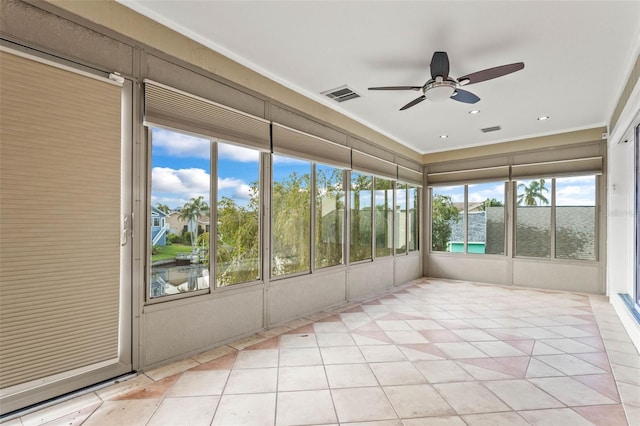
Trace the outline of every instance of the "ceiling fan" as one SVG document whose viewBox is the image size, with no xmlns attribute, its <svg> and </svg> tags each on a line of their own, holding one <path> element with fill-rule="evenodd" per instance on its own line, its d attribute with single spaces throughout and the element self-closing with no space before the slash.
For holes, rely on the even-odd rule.
<svg viewBox="0 0 640 426">
<path fill-rule="evenodd" d="M 462 76 L 456 79 L 449 76 L 449 60 L 446 52 L 436 51 L 433 55 L 430 66 L 431 78 L 422 86 L 395 86 L 373 87 L 368 88 L 368 90 L 409 90 L 422 91 L 424 94 L 400 108 L 401 111 L 410 108 L 427 99 L 434 101 L 441 101 L 449 98 L 460 102 L 471 104 L 478 102 L 481 99 L 473 93 L 460 89 L 460 86 L 464 86 L 500 77 L 520 70 L 524 68 L 524 62 L 519 62 L 495 67 Z"/>
</svg>

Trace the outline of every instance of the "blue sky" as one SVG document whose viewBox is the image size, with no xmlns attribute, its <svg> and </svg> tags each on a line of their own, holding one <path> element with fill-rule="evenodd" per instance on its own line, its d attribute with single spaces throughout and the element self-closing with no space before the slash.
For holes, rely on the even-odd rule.
<svg viewBox="0 0 640 426">
<path fill-rule="evenodd" d="M 152 204 L 163 203 L 172 208 L 179 208 L 190 199 L 201 195 L 209 201 L 211 171 L 210 158 L 211 145 L 209 140 L 154 127 L 152 137 Z M 218 143 L 218 187 L 220 196 L 230 197 L 240 204 L 246 204 L 250 196 L 250 185 L 258 179 L 259 165 L 259 151 L 223 143 Z"/>
</svg>

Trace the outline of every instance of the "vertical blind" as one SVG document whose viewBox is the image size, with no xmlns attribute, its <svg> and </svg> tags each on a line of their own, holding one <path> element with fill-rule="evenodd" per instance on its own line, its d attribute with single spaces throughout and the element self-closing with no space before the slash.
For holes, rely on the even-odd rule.
<svg viewBox="0 0 640 426">
<path fill-rule="evenodd" d="M 78 73 L 6 51 L 0 51 L 0 219 L 0 377 L 3 389 L 115 358 L 118 354 L 120 270 L 121 86 L 106 80 Z"/>
</svg>

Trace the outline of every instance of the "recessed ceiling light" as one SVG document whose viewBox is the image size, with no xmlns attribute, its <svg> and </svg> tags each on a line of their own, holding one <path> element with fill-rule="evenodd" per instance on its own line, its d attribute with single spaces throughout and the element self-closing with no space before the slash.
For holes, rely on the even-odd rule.
<svg viewBox="0 0 640 426">
<path fill-rule="evenodd" d="M 480 113 L 480 110 L 472 110 L 468 112 L 470 113 L 469 114 L 475 115 L 476 114 Z"/>
<path fill-rule="evenodd" d="M 448 135 L 444 134 L 439 136 L 441 139 L 445 139 L 448 138 Z"/>
<path fill-rule="evenodd" d="M 550 118 L 549 116 L 541 116 L 537 118 L 538 121 L 542 121 L 546 120 Z"/>
</svg>

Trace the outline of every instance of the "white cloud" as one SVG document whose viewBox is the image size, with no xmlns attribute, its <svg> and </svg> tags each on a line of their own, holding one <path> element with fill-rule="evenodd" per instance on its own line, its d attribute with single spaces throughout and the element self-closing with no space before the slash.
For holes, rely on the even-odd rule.
<svg viewBox="0 0 640 426">
<path fill-rule="evenodd" d="M 167 167 L 154 167 L 151 172 L 152 191 L 156 194 L 161 193 L 176 194 L 180 194 L 181 198 L 185 197 L 188 199 L 202 195 L 205 199 L 209 199 L 209 188 L 210 176 L 205 170 L 196 168 L 175 170 Z"/>
<path fill-rule="evenodd" d="M 153 128 L 152 139 L 153 148 L 155 153 L 178 157 L 193 157 L 206 159 L 210 159 L 210 144 L 209 140 L 196 137 L 163 129 Z"/>
<path fill-rule="evenodd" d="M 239 146 L 222 143 L 218 144 L 218 158 L 222 160 L 230 160 L 240 162 L 259 162 L 259 151 Z"/>
</svg>

